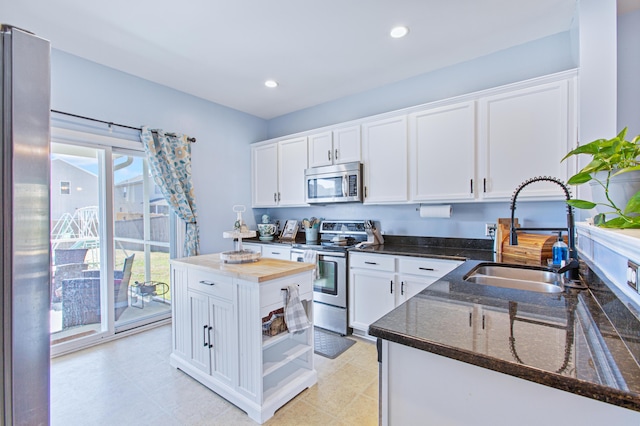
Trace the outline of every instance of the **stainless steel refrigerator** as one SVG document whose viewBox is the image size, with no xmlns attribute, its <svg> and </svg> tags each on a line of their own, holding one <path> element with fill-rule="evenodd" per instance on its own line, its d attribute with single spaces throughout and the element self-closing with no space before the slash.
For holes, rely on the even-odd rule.
<svg viewBox="0 0 640 426">
<path fill-rule="evenodd" d="M 49 336 L 50 252 L 49 231 L 50 227 L 49 210 L 50 62 L 50 43 L 26 31 L 0 23 L 0 131 L 1 137 L 0 166 L 0 217 L 2 221 L 0 254 L 2 281 L 1 303 L 2 325 L 0 332 L 2 347 L 0 363 L 3 383 L 0 389 L 2 404 L 1 423 L 7 425 L 47 425 L 49 421 L 49 371 L 50 359 Z"/>
</svg>

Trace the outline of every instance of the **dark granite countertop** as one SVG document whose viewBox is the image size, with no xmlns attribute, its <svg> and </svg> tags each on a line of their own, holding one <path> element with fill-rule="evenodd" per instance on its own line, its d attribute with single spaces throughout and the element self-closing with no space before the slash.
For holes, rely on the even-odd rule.
<svg viewBox="0 0 640 426">
<path fill-rule="evenodd" d="M 625 305 L 616 301 L 607 288 L 589 268 L 583 265 L 583 275 L 595 291 L 570 289 L 558 294 L 546 294 L 474 284 L 464 281 L 463 277 L 483 260 L 468 260 L 459 267 L 370 326 L 369 335 L 413 347 L 471 364 L 630 409 L 640 412 L 640 321 L 626 309 Z"/>
<path fill-rule="evenodd" d="M 490 261 L 494 259 L 493 242 L 487 239 L 472 239 L 404 236 L 386 236 L 384 245 L 371 246 L 363 248 L 350 248 L 349 252 L 357 252 L 408 256 L 464 260 L 470 259 Z M 280 244 L 291 246 L 295 243 L 302 244 L 306 243 L 304 233 L 298 233 L 294 241 L 274 239 L 269 241 L 256 238 L 242 240 L 248 243 L 273 244 Z"/>
</svg>

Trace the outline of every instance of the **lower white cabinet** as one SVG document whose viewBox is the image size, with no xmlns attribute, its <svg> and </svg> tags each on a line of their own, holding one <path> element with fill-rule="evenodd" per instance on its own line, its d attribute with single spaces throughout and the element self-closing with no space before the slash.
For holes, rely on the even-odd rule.
<svg viewBox="0 0 640 426">
<path fill-rule="evenodd" d="M 360 253 L 352 252 L 349 256 L 350 273 L 349 278 L 349 325 L 354 329 L 354 333 L 367 337 L 369 325 L 377 320 L 442 277 L 462 263 L 461 261 L 379 254 Z"/>
<path fill-rule="evenodd" d="M 273 244 L 251 243 L 243 243 L 243 249 L 249 249 L 255 252 L 260 253 L 262 257 L 267 258 L 286 260 L 290 260 L 291 252 L 291 246 L 284 244 Z"/>
<path fill-rule="evenodd" d="M 227 301 L 210 296 L 203 292 L 188 290 L 189 306 L 189 316 L 191 323 L 191 346 L 190 359 L 194 366 L 228 385 L 232 385 L 234 376 L 237 369 L 235 362 L 237 345 L 237 331 L 235 325 L 232 301 Z"/>
<path fill-rule="evenodd" d="M 285 260 L 290 260 L 291 250 L 290 246 L 282 244 L 266 244 L 268 245 L 263 245 L 262 250 L 262 257 L 269 258 Z"/>
<path fill-rule="evenodd" d="M 312 270 L 279 278 L 257 282 L 225 275 L 203 267 L 172 261 L 173 350 L 170 359 L 171 365 L 182 370 L 221 396 L 245 411 L 255 422 L 262 423 L 272 417 L 274 412 L 299 393 L 317 382 L 317 376 L 313 362 L 313 327 L 296 334 L 286 332 L 273 336 L 264 336 L 262 330 L 262 319 L 283 306 L 283 289 L 291 285 L 298 285 L 300 298 L 312 324 L 313 308 Z"/>
<path fill-rule="evenodd" d="M 513 424 L 516 418 L 519 425 L 535 426 L 543 424 L 592 424 L 639 425 L 640 413 L 624 408 L 477 366 L 383 339 L 380 352 L 380 426 L 420 424 L 419 419 L 428 419 L 432 424 L 463 425 L 477 424 L 496 425 Z M 541 404 L 533 404 L 532 401 L 548 401 L 541 410 Z"/>
</svg>

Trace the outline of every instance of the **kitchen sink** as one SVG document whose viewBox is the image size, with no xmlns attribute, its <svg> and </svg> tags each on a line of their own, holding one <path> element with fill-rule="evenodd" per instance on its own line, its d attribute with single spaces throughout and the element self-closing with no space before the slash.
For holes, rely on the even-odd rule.
<svg viewBox="0 0 640 426">
<path fill-rule="evenodd" d="M 467 274 L 463 279 L 468 282 L 479 284 L 545 293 L 558 293 L 564 291 L 564 279 L 563 275 L 546 269 L 538 269 L 530 267 L 524 267 L 516 265 L 496 264 L 481 264 Z"/>
</svg>

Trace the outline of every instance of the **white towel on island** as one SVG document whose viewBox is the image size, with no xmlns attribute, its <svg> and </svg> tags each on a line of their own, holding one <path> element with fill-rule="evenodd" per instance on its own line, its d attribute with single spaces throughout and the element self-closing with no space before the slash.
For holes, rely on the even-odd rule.
<svg viewBox="0 0 640 426">
<path fill-rule="evenodd" d="M 317 279 L 319 278 L 318 254 L 316 250 L 304 250 L 303 255 L 303 261 L 306 263 L 310 263 L 315 265 L 314 278 Z"/>
<path fill-rule="evenodd" d="M 300 300 L 297 285 L 291 285 L 284 289 L 283 288 L 284 310 L 284 320 L 290 333 L 298 333 L 310 327 L 311 323 L 308 318 L 305 310 Z"/>
</svg>

